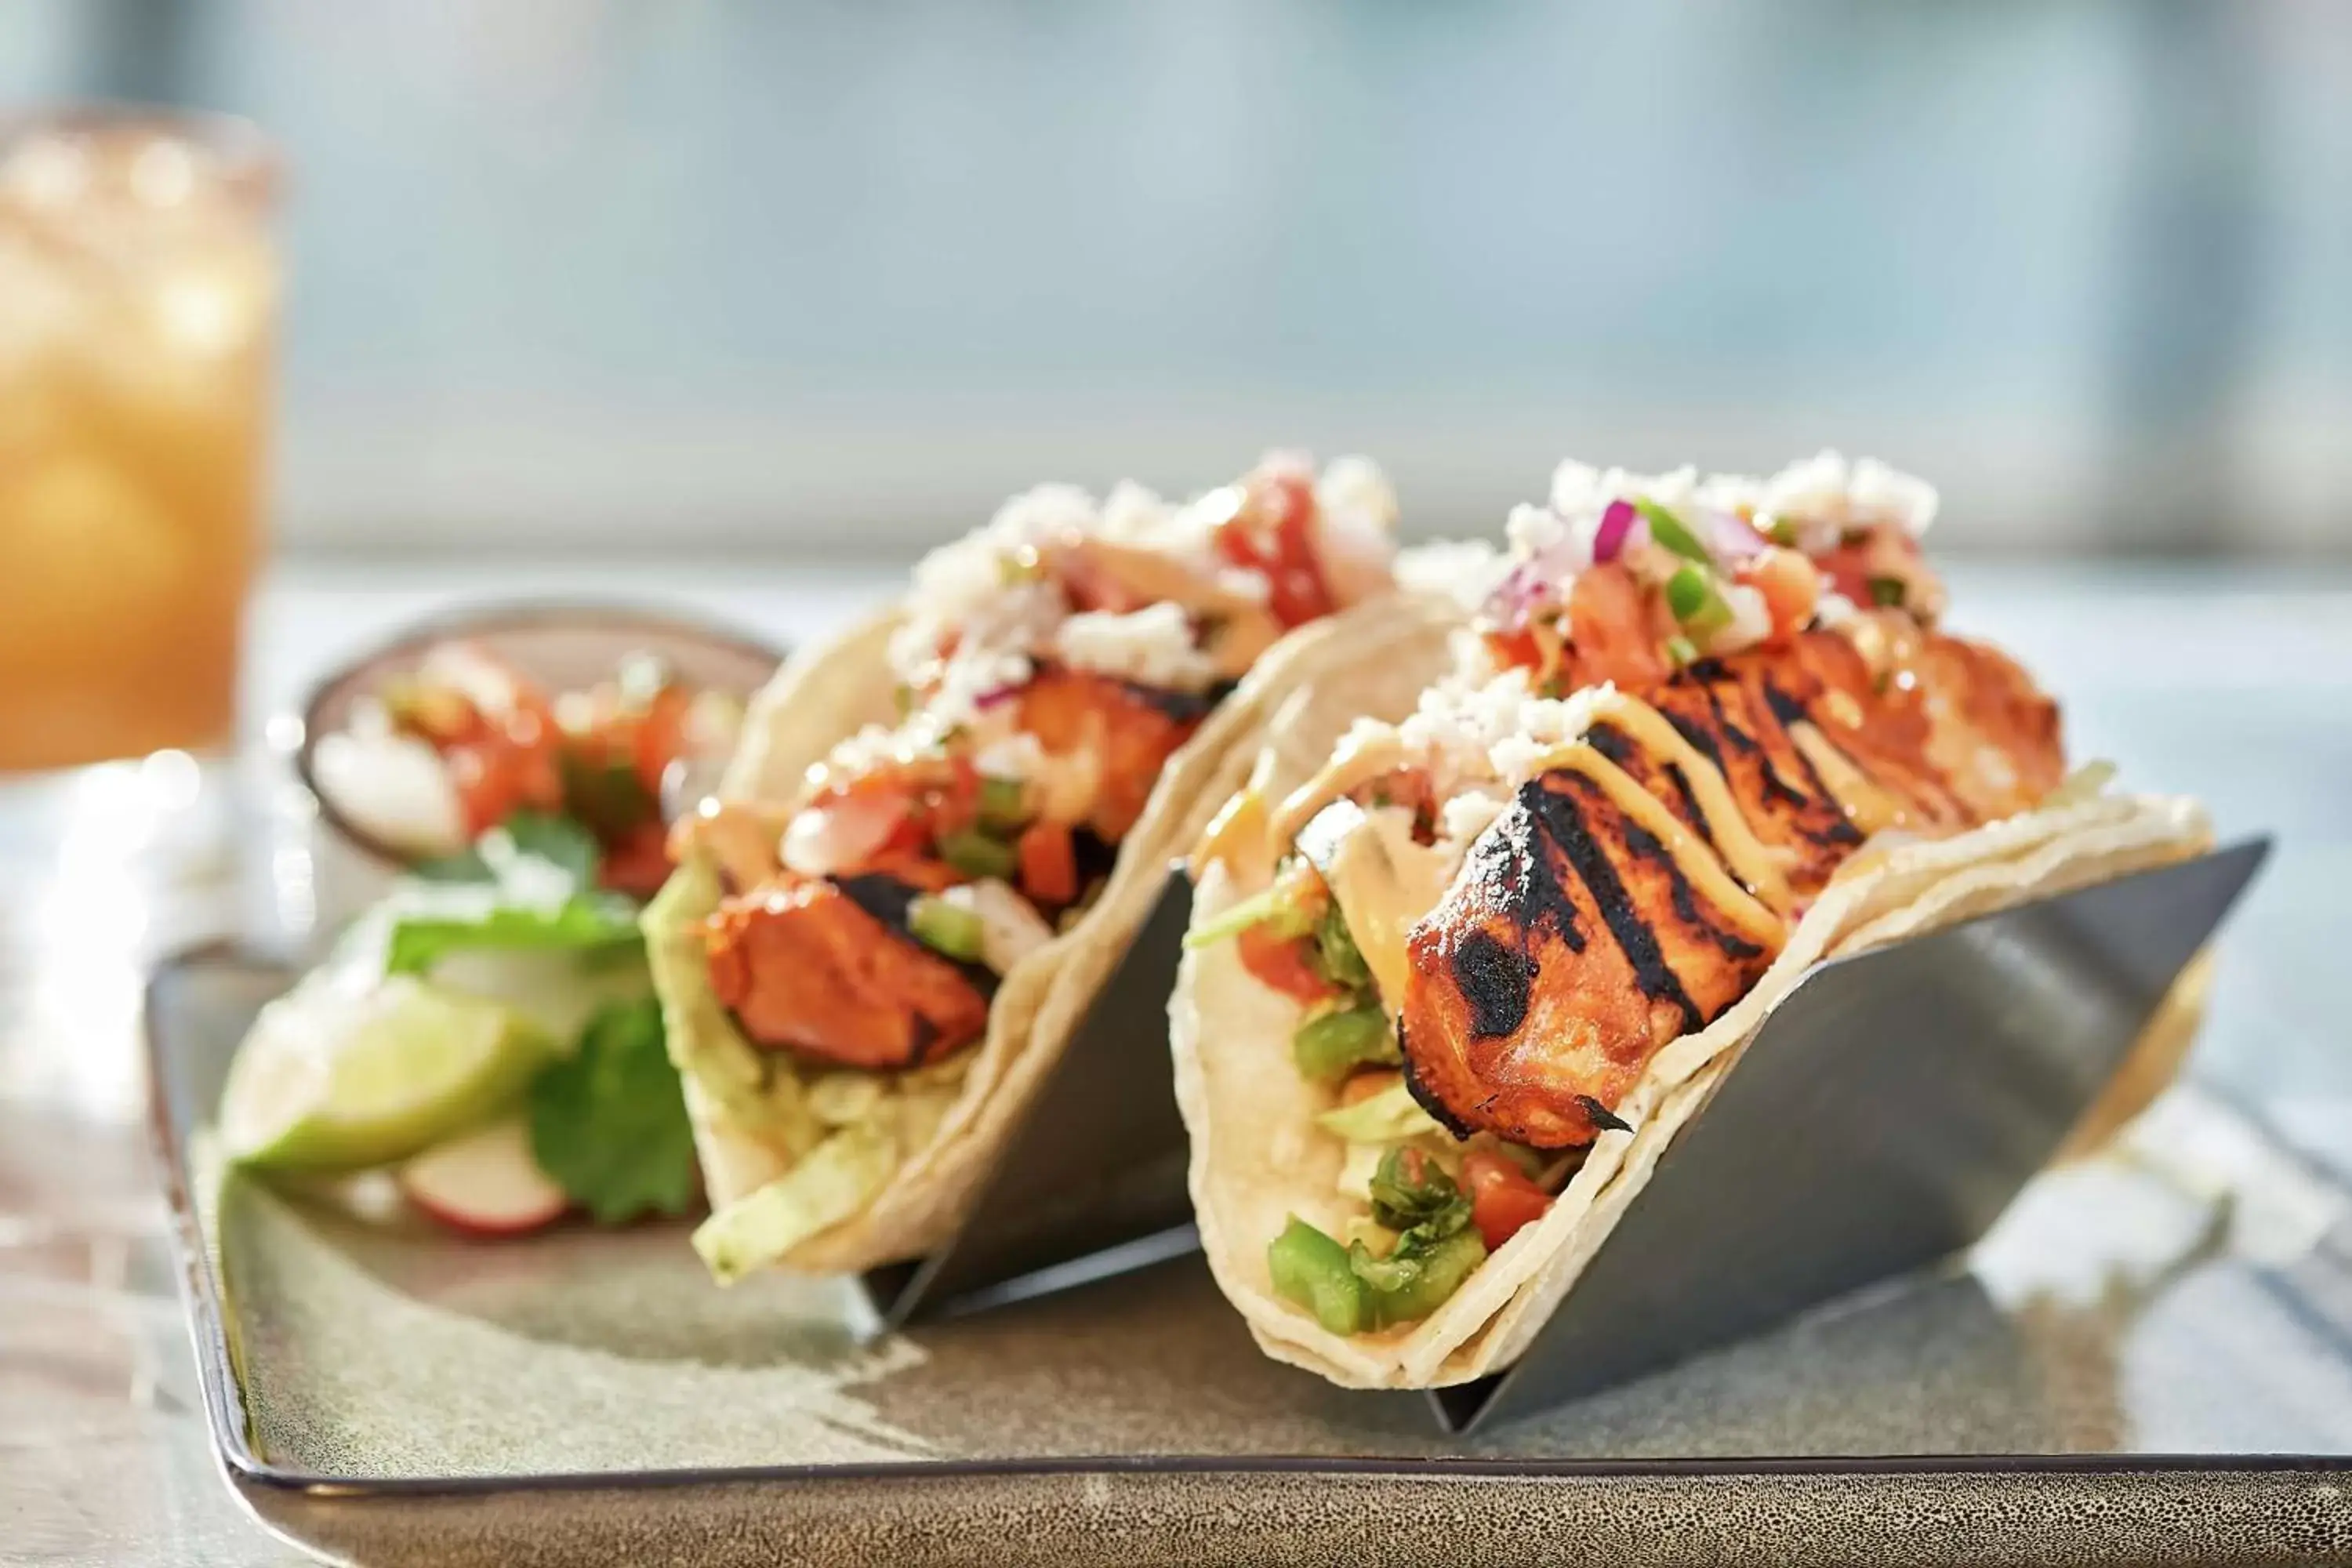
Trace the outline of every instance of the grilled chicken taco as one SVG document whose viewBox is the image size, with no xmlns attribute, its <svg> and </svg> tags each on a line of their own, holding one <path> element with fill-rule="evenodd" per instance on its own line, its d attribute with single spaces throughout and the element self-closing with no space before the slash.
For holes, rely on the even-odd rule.
<svg viewBox="0 0 2352 1568">
<path fill-rule="evenodd" d="M 2038 894 L 2191 854 L 2207 842 L 2202 816 L 2185 803 L 2104 796 L 2095 777 L 2067 778 L 2056 705 L 2001 651 L 1942 630 L 1945 592 L 1919 552 L 1934 492 L 1880 466 L 1824 456 L 1766 480 L 1560 468 L 1549 506 L 1514 513 L 1510 568 L 1452 655 L 1413 673 L 1393 663 L 1295 713 L 1199 847 L 1194 921 L 1171 1017 L 1201 1233 L 1216 1277 L 1269 1353 L 1352 1386 L 1431 1386 L 1481 1376 L 1517 1357 L 1764 1014 L 1822 958 Z"/>
<path fill-rule="evenodd" d="M 675 874 L 646 916 L 646 932 L 715 1209 L 695 1243 L 722 1279 L 772 1262 L 805 1270 L 853 1270 L 918 1254 L 938 1244 L 1154 897 L 1170 858 L 1199 833 L 1220 767 L 1289 686 L 1339 669 L 1378 640 L 1438 617 L 1436 607 L 1392 595 L 1393 499 L 1375 468 L 1359 459 L 1314 468 L 1278 457 L 1240 481 L 1179 508 L 1127 486 L 1100 502 L 1064 486 L 1016 497 L 987 527 L 927 557 L 899 607 L 832 647 L 790 663 L 754 704 L 719 795 L 674 835 Z"/>
</svg>

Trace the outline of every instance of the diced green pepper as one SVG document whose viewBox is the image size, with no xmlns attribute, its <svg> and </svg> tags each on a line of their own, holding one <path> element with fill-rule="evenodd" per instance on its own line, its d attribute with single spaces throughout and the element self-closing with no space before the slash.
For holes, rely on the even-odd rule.
<svg viewBox="0 0 2352 1568">
<path fill-rule="evenodd" d="M 1695 564 L 1679 567 L 1665 585 L 1668 607 L 1685 627 L 1703 634 L 1720 628 L 1730 622 L 1733 614 L 1705 569 Z"/>
<path fill-rule="evenodd" d="M 1648 522 L 1652 539 L 1664 548 L 1692 562 L 1706 563 L 1711 559 L 1708 552 L 1688 528 L 1667 509 L 1655 501 L 1641 499 L 1634 501 L 1635 508 Z"/>
<path fill-rule="evenodd" d="M 1677 668 L 1685 667 L 1696 661 L 1700 655 L 1696 646 L 1687 637 L 1677 634 L 1667 638 L 1664 647 L 1669 660 Z"/>
<path fill-rule="evenodd" d="M 1020 780 L 982 776 L 979 785 L 978 815 L 982 827 L 1000 836 L 1010 836 L 1025 824 L 1028 818 L 1024 787 Z"/>
<path fill-rule="evenodd" d="M 1388 1017 L 1377 1004 L 1319 1013 L 1300 1025 L 1293 1036 L 1294 1059 L 1300 1073 L 1311 1080 L 1323 1081 L 1339 1078 L 1356 1067 L 1369 1063 L 1394 1064 L 1402 1058 Z"/>
<path fill-rule="evenodd" d="M 1777 545 L 1792 548 L 1800 542 L 1796 521 L 1790 518 L 1776 517 L 1771 520 L 1764 531 L 1768 538 Z"/>
<path fill-rule="evenodd" d="M 941 858 L 957 870 L 971 878 L 1010 879 L 1017 868 L 1018 856 L 1013 847 L 981 831 L 969 829 L 942 835 L 937 845 Z"/>
<path fill-rule="evenodd" d="M 1867 586 L 1872 603 L 1878 607 L 1902 607 L 1906 601 L 1906 585 L 1901 578 L 1889 576 L 1873 576 L 1867 579 Z"/>
<path fill-rule="evenodd" d="M 1360 1239 L 1345 1246 L 1295 1215 L 1267 1249 L 1268 1268 L 1278 1294 L 1311 1311 L 1328 1331 L 1348 1335 L 1427 1317 L 1452 1296 L 1488 1255 L 1481 1233 L 1470 1223 L 1469 1204 L 1438 1165 L 1416 1151 L 1408 1162 L 1398 1158 L 1409 1151 L 1395 1150 L 1382 1163 L 1383 1175 L 1420 1195 L 1412 1206 L 1425 1216 L 1401 1234 L 1384 1254 L 1376 1253 Z"/>
<path fill-rule="evenodd" d="M 1351 1335 L 1371 1326 L 1368 1288 L 1351 1266 L 1349 1250 L 1315 1226 L 1293 1215 L 1283 1231 L 1267 1247 L 1267 1264 L 1276 1293 L 1311 1311 L 1324 1330 L 1336 1334 Z"/>
<path fill-rule="evenodd" d="M 913 900 L 908 910 L 908 931 L 917 940 L 950 957 L 965 962 L 979 962 L 983 952 L 983 926 L 978 913 L 932 895 L 921 895 Z"/>
<path fill-rule="evenodd" d="M 1355 994 L 1369 991 L 1371 985 L 1370 972 L 1350 933 L 1343 913 L 1335 899 L 1326 909 L 1316 929 L 1316 965 L 1324 977 L 1345 993 Z"/>
<path fill-rule="evenodd" d="M 1421 1249 L 1402 1246 L 1385 1260 L 1372 1260 L 1373 1266 L 1392 1275 L 1395 1283 L 1371 1288 L 1369 1308 L 1377 1327 L 1424 1319 L 1445 1302 L 1488 1256 L 1481 1234 L 1475 1226 L 1465 1226 L 1450 1236 Z M 1350 1256 L 1351 1269 L 1361 1276 L 1362 1267 Z"/>
</svg>

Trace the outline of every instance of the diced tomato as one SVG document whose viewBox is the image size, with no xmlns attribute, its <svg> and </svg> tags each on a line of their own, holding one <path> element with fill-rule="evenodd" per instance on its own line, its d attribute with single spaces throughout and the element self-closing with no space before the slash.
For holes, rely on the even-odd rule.
<svg viewBox="0 0 2352 1568">
<path fill-rule="evenodd" d="M 1883 523 L 1841 539 L 1837 544 L 1811 560 L 1823 584 L 1864 609 L 1873 606 L 1872 580 L 1891 578 L 1906 584 L 1924 574 L 1919 544 L 1909 533 L 1897 525 Z"/>
<path fill-rule="evenodd" d="M 1311 481 L 1302 474 L 1261 475 L 1248 480 L 1248 495 L 1239 511 L 1218 530 L 1215 544 L 1221 555 L 1234 564 L 1257 570 L 1268 579 L 1270 610 L 1286 629 L 1329 614 L 1337 606 L 1313 546 L 1312 531 L 1317 513 Z"/>
<path fill-rule="evenodd" d="M 536 689 L 517 681 L 514 707 L 506 717 L 500 737 L 512 756 L 508 765 L 514 773 L 521 805 L 549 812 L 562 809 L 563 794 L 560 751 L 563 738 L 550 706 Z"/>
<path fill-rule="evenodd" d="M 658 821 L 648 821 L 639 825 L 616 842 L 606 845 L 596 869 L 599 884 L 637 899 L 647 899 L 659 889 L 670 869 L 666 834 Z"/>
<path fill-rule="evenodd" d="M 645 712 L 635 720 L 629 751 L 636 774 L 650 797 L 659 800 L 667 770 L 684 750 L 684 731 L 694 697 L 683 687 L 672 683 L 656 692 Z"/>
<path fill-rule="evenodd" d="M 1488 631 L 1483 638 L 1490 657 L 1499 669 L 1523 668 L 1536 669 L 1541 656 L 1541 650 L 1531 630 L 1524 627 L 1512 631 Z"/>
<path fill-rule="evenodd" d="M 1811 563 L 1796 551 L 1777 547 L 1764 551 L 1747 564 L 1741 575 L 1762 595 L 1771 617 L 1774 636 L 1785 637 L 1804 627 L 1812 618 L 1821 580 Z"/>
<path fill-rule="evenodd" d="M 978 816 L 981 780 L 977 765 L 969 755 L 959 753 L 948 760 L 948 778 L 929 795 L 928 807 L 931 829 L 936 836 L 959 831 L 971 826 Z"/>
<path fill-rule="evenodd" d="M 1037 905 L 1058 909 L 1075 902 L 1078 894 L 1075 846 L 1070 829 L 1065 825 L 1040 820 L 1024 830 L 1017 843 L 1020 889 Z"/>
<path fill-rule="evenodd" d="M 551 764 L 499 737 L 453 746 L 446 754 L 458 795 L 467 834 L 469 839 L 499 825 L 515 812 L 528 806 L 551 807 L 560 800 L 560 783 L 554 790 L 541 789 L 543 769 L 551 780 Z"/>
<path fill-rule="evenodd" d="M 1664 641 L 1652 619 L 1650 596 L 1631 572 L 1620 563 L 1598 565 L 1577 575 L 1570 590 L 1569 611 L 1570 636 L 1576 661 L 1575 684 L 1581 686 L 1613 680 L 1622 689 L 1639 692 L 1663 682 L 1671 672 L 1664 652 Z"/>
<path fill-rule="evenodd" d="M 1490 1252 L 1499 1248 L 1527 1225 L 1541 1217 L 1552 1205 L 1553 1199 L 1507 1158 L 1481 1151 L 1465 1155 L 1461 1172 L 1472 1201 L 1472 1217 Z"/>
<path fill-rule="evenodd" d="M 1237 940 L 1238 955 L 1250 973 L 1268 987 L 1307 1002 L 1318 1002 L 1335 994 L 1335 989 L 1307 960 L 1307 939 L 1285 937 L 1270 932 L 1263 924 L 1244 929 Z"/>
<path fill-rule="evenodd" d="M 1871 574 L 1870 552 L 1866 543 L 1841 543 L 1812 560 L 1821 579 L 1832 590 L 1860 606 L 1868 607 L 1872 603 L 1868 584 Z"/>
</svg>

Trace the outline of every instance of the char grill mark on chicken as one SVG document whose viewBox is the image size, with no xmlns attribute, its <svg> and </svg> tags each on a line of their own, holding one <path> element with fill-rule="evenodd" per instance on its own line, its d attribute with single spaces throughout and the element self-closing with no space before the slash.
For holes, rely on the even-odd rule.
<svg viewBox="0 0 2352 1568">
<path fill-rule="evenodd" d="M 1406 993 L 1396 1007 L 1409 1083 L 1423 1106 L 1459 1134 L 1483 1131 L 1537 1148 L 1587 1144 L 1661 1047 L 1716 1019 L 1756 985 L 1774 956 L 1710 901 L 1665 843 L 1623 813 L 1587 774 L 1563 765 L 1533 778 L 1471 847 L 1464 868 L 1437 907 L 1411 928 Z M 1783 861 L 1792 892 L 1809 901 L 1864 840 L 1836 790 L 1795 737 L 1804 725 L 1870 789 L 1897 804 L 1906 822 L 1931 832 L 1983 821 L 2038 800 L 2063 773 L 2055 708 L 2006 657 L 1980 646 L 1929 636 L 1910 681 L 1885 689 L 1843 637 L 1809 631 L 1788 647 L 1699 660 L 1643 696 L 1719 771 L 1753 834 Z M 1712 854 L 1717 836 L 1677 764 L 1644 752 L 1625 731 L 1601 723 L 1585 740 L 1656 799 Z"/>
<path fill-rule="evenodd" d="M 1470 865 L 1437 914 L 1416 924 L 1406 944 L 1412 967 L 1400 1029 L 1417 1099 L 1459 1132 L 1485 1129 L 1529 1146 L 1553 1148 L 1588 1143 L 1597 1130 L 1593 1110 L 1612 1105 L 1634 1083 L 1653 1051 L 1736 1002 L 1770 961 L 1688 881 L 1664 847 L 1584 774 L 1563 768 L 1529 782 L 1474 848 Z"/>
</svg>

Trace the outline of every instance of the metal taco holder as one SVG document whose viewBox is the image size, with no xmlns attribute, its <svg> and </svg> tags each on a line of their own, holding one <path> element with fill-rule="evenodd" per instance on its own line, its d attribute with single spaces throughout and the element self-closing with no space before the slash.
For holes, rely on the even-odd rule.
<svg viewBox="0 0 2352 1568">
<path fill-rule="evenodd" d="M 1496 1375 L 1426 1394 L 1433 1420 L 1453 1435 L 1518 1418 L 1761 1331 L 1811 1307 L 1965 1251 L 2053 1155 L 2120 1066 L 2185 965 L 2211 938 L 2271 849 L 2263 836 L 2191 859 L 2026 903 L 1819 967 L 1773 1011 L 1698 1115 L 1686 1123 L 1553 1315 L 1514 1364 Z M 1008 1145 L 1020 1152 L 990 1173 L 955 1238 L 926 1258 L 866 1274 L 866 1291 L 889 1326 L 995 1307 L 1156 1262 L 1195 1247 L 1184 1177 L 1189 1144 L 1175 1106 L 1164 1016 L 1191 906 L 1191 885 L 1175 871 Z"/>
<path fill-rule="evenodd" d="M 1004 1147 L 1018 1153 L 997 1161 L 950 1241 L 923 1258 L 867 1271 L 863 1289 L 886 1326 L 982 1310 L 1139 1268 L 1198 1247 L 1185 1178 L 1190 1142 L 1175 1102 L 1166 1014 L 1191 909 L 1191 884 L 1173 867 L 1161 891 Z"/>
</svg>

